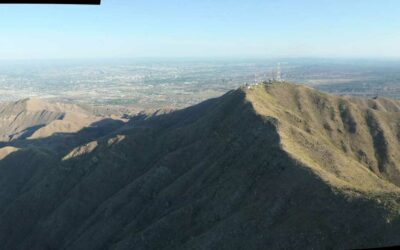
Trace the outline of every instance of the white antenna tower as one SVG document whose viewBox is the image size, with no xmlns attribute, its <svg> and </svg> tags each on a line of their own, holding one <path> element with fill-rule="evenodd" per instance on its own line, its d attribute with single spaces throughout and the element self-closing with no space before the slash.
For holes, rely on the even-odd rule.
<svg viewBox="0 0 400 250">
<path fill-rule="evenodd" d="M 281 73 L 281 67 L 280 63 L 278 63 L 277 68 L 276 77 L 276 81 L 278 82 L 282 82 Z"/>
</svg>

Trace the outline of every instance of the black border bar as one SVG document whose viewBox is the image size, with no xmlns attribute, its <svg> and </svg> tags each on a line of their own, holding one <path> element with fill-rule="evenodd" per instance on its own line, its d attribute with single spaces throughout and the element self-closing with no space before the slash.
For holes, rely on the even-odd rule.
<svg viewBox="0 0 400 250">
<path fill-rule="evenodd" d="M 54 0 L 0 0 L 0 5 L 3 4 L 68 4 L 87 5 L 99 5 L 101 4 L 101 0 L 58 0 L 60 1 Z"/>
</svg>

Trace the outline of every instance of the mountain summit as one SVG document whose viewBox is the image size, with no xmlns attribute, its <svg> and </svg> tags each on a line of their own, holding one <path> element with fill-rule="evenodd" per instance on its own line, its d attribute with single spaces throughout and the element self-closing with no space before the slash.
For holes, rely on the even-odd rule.
<svg viewBox="0 0 400 250">
<path fill-rule="evenodd" d="M 285 83 L 273 83 L 242 88 L 185 109 L 158 115 L 132 118 L 130 122 L 108 131 L 80 131 L 70 136 L 80 139 L 68 144 L 64 138 L 53 138 L 51 146 L 46 146 L 41 139 L 32 139 L 33 145 L 37 140 L 43 148 L 39 151 L 33 146 L 13 151 L 7 150 L 7 155 L 0 162 L 0 246 L 5 249 L 209 249 L 356 248 L 386 246 L 399 244 L 400 215 L 399 162 L 398 156 L 400 127 L 400 102 L 380 98 L 372 100 L 329 95 L 304 86 Z"/>
<path fill-rule="evenodd" d="M 273 84 L 262 86 L 256 86 L 246 92 L 246 99 L 250 102 L 256 113 L 262 116 L 276 119 L 276 129 L 281 141 L 282 149 L 295 159 L 311 169 L 332 185 L 343 188 L 348 187 L 368 191 L 377 190 L 381 188 L 387 190 L 394 186 L 400 186 L 400 157 L 398 153 L 400 149 L 400 102 L 383 98 L 373 99 L 363 99 L 351 97 L 340 97 L 323 93 L 301 85 L 285 84 Z"/>
</svg>

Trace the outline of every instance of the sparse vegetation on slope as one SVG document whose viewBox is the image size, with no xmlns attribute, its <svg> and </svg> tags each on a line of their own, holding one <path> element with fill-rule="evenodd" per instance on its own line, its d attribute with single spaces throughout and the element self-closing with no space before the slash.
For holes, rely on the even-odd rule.
<svg viewBox="0 0 400 250">
<path fill-rule="evenodd" d="M 400 145 L 395 136 L 399 133 L 400 115 L 400 110 L 397 103 L 383 99 L 371 100 L 365 100 L 349 97 L 339 97 L 326 94 L 304 86 L 283 83 L 283 84 L 260 85 L 248 91 L 246 97 L 253 105 L 256 111 L 263 116 L 276 118 L 279 122 L 277 128 L 281 137 L 283 148 L 295 158 L 317 171 L 328 181 L 337 186 L 347 185 L 360 190 L 370 191 L 382 188 L 386 190 L 396 190 L 399 185 L 400 155 L 398 154 Z"/>
<path fill-rule="evenodd" d="M 343 248 L 360 248 L 400 244 L 398 233 L 400 227 L 399 212 L 398 164 L 398 102 L 383 99 L 367 100 L 332 96 L 301 86 L 289 84 L 269 84 L 234 91 L 183 110 L 147 117 L 136 117 L 127 124 L 101 133 L 83 132 L 69 138 L 74 143 L 65 143 L 65 138 L 46 138 L 52 142 L 51 147 L 42 142 L 36 142 L 44 148 L 24 148 L 5 157 L 0 163 L 0 199 L 0 246 L 6 249 L 222 249 Z M 58 150 L 53 149 L 62 142 L 63 146 Z M 28 163 L 22 160 L 28 157 L 33 160 Z"/>
</svg>

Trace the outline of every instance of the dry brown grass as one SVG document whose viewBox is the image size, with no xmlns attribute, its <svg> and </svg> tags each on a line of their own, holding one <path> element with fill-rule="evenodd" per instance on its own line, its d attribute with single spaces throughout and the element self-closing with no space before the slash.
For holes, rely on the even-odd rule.
<svg viewBox="0 0 400 250">
<path fill-rule="evenodd" d="M 354 190 L 371 194 L 383 192 L 399 192 L 400 178 L 400 151 L 399 137 L 400 131 L 400 102 L 381 98 L 374 100 L 349 97 L 340 97 L 323 93 L 308 87 L 286 83 L 274 83 L 276 84 L 260 85 L 245 90 L 247 99 L 253 106 L 257 113 L 266 117 L 275 117 L 278 121 L 277 128 L 281 138 L 282 148 L 294 158 L 299 161 L 319 175 L 324 181 L 337 188 L 344 190 Z"/>
</svg>

